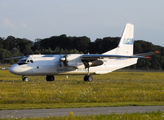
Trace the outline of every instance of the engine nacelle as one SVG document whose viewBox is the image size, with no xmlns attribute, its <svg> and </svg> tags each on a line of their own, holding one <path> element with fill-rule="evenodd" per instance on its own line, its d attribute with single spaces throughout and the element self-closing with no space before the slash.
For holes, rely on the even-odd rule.
<svg viewBox="0 0 164 120">
<path fill-rule="evenodd" d="M 90 65 L 88 66 L 99 66 L 103 64 L 103 61 L 99 60 L 96 60 L 92 62 L 87 63 Z"/>
<path fill-rule="evenodd" d="M 81 60 L 80 56 L 82 55 L 74 54 L 69 54 L 71 55 L 62 56 L 64 57 L 60 58 L 60 61 L 63 61 L 65 66 L 74 67 L 74 68 L 83 69 L 85 68 L 85 66 Z"/>
<path fill-rule="evenodd" d="M 85 61 L 83 61 L 84 64 L 86 68 L 90 67 L 99 66 L 103 64 L 104 62 L 101 60 L 97 60 L 93 61 L 89 61 L 91 62 Z"/>
</svg>

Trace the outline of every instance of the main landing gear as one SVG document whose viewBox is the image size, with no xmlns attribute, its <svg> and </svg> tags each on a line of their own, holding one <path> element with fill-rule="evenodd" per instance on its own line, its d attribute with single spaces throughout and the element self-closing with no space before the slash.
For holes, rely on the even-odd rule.
<svg viewBox="0 0 164 120">
<path fill-rule="evenodd" d="M 53 75 L 47 75 L 46 77 L 46 81 L 54 81 L 54 79 L 55 79 Z"/>
<path fill-rule="evenodd" d="M 91 82 L 93 79 L 91 75 L 87 75 L 85 76 L 84 77 L 84 81 L 87 82 Z"/>
<path fill-rule="evenodd" d="M 88 75 L 85 75 L 84 77 L 84 81 L 87 82 L 91 82 L 93 79 L 91 75 L 89 73 L 89 66 L 88 69 Z"/>
</svg>

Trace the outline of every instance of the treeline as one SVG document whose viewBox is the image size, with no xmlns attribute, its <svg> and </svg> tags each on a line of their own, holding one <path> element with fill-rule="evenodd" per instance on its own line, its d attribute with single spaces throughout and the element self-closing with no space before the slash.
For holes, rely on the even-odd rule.
<svg viewBox="0 0 164 120">
<path fill-rule="evenodd" d="M 91 54 L 100 54 L 110 50 L 114 48 L 118 45 L 120 38 L 118 37 L 106 37 L 102 39 L 98 38 L 93 42 L 91 42 L 90 38 L 89 38 L 85 36 L 79 37 L 73 36 L 75 37 L 66 36 L 64 33 L 63 35 L 57 36 L 53 36 L 49 38 L 41 39 L 37 39 L 33 42 L 27 39 L 16 38 L 12 36 L 8 36 L 7 38 L 0 38 L 0 63 L 5 63 L 4 58 L 5 58 L 28 55 L 33 54 L 68 54 L 73 53 L 71 54 L 77 53 L 86 54 L 90 53 Z M 141 40 L 136 40 L 134 43 L 134 54 L 142 53 L 146 52 L 155 51 L 160 51 L 160 54 L 156 54 L 151 56 L 151 59 L 139 59 L 137 64 L 133 66 L 129 67 L 133 69 L 152 70 L 164 70 L 164 47 L 160 46 L 154 45 L 152 43 Z M 13 63 L 17 61 L 11 60 L 8 61 L 8 63 Z"/>
</svg>

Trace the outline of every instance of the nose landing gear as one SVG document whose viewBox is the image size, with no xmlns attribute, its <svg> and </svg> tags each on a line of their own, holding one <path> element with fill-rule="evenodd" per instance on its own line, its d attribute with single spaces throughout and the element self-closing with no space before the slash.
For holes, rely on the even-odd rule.
<svg viewBox="0 0 164 120">
<path fill-rule="evenodd" d="M 27 82 L 29 80 L 28 77 L 26 77 L 22 76 L 22 81 L 26 81 Z"/>
</svg>

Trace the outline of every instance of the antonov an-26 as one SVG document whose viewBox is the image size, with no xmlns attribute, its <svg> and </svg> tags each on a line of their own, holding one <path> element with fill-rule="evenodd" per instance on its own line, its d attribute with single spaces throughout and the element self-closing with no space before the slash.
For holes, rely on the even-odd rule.
<svg viewBox="0 0 164 120">
<path fill-rule="evenodd" d="M 144 53 L 133 55 L 133 51 L 134 37 L 133 39 L 134 33 L 134 25 L 127 23 L 123 32 L 122 36 L 118 45 L 116 48 L 106 52 L 102 54 L 71 54 L 61 55 L 63 54 L 55 55 L 31 55 L 24 57 L 18 61 L 19 62 L 13 65 L 9 68 L 10 72 L 17 75 L 21 75 L 23 81 L 28 81 L 27 75 L 28 76 L 46 76 L 46 80 L 49 81 L 54 81 L 54 75 L 62 74 L 63 75 L 85 75 L 84 77 L 84 81 L 92 81 L 93 79 L 91 75 L 98 74 L 105 74 L 121 68 L 123 68 L 137 63 L 138 58 L 150 58 L 146 56 L 149 55 L 156 53 L 160 53 L 158 51 L 152 52 Z M 9 59 L 13 59 L 18 58 L 20 57 L 15 57 L 11 58 L 6 58 Z"/>
</svg>

